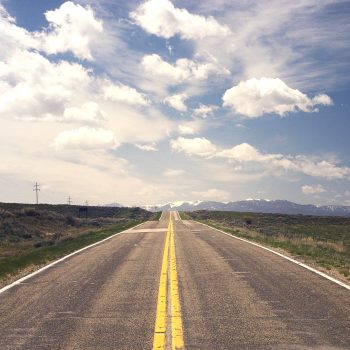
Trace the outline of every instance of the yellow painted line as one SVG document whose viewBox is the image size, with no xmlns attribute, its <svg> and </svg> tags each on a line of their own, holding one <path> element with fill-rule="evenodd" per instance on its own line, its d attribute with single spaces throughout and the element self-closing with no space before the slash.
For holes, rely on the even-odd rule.
<svg viewBox="0 0 350 350">
<path fill-rule="evenodd" d="M 165 243 L 160 279 L 158 297 L 156 317 L 153 344 L 153 350 L 161 350 L 170 349 L 170 344 L 167 344 L 166 332 L 170 330 L 171 338 L 171 350 L 184 350 L 183 329 L 181 311 L 179 297 L 176 261 L 175 244 L 173 225 L 170 212 L 169 223 Z M 167 300 L 170 304 L 170 317 L 167 317 Z M 168 280 L 169 282 L 170 295 L 167 295 L 168 287 Z M 171 322 L 171 327 L 167 324 L 167 320 Z"/>
<path fill-rule="evenodd" d="M 172 350 L 177 350 L 184 349 L 183 330 L 181 310 L 180 306 L 178 286 L 177 273 L 176 263 L 175 244 L 173 225 L 172 220 L 170 222 L 170 282 L 171 304 L 171 311 L 172 345 Z"/>
<path fill-rule="evenodd" d="M 153 350 L 158 350 L 165 349 L 166 345 L 166 329 L 167 307 L 167 285 L 168 263 L 169 248 L 170 232 L 170 221 L 169 223 L 166 238 L 163 257 L 162 264 L 159 286 L 155 327 L 154 331 Z"/>
</svg>

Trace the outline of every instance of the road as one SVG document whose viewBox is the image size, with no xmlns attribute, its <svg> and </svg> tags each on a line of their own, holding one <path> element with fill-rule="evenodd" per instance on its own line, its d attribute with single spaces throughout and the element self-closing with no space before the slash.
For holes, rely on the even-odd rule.
<svg viewBox="0 0 350 350">
<path fill-rule="evenodd" d="M 0 294 L 0 349 L 123 349 L 127 350 L 164 348 L 205 349 L 350 349 L 350 291 L 324 278 L 267 251 L 223 234 L 193 221 L 182 221 L 177 212 L 163 213 L 160 221 L 147 222 L 98 245 L 79 253 Z"/>
</svg>

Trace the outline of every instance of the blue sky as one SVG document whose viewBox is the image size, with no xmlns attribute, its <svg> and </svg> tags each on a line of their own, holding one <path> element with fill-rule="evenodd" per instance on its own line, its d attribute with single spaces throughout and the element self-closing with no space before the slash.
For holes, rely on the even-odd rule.
<svg viewBox="0 0 350 350">
<path fill-rule="evenodd" d="M 230 0 L 192 1 L 149 0 L 145 1 L 48 1 L 2 0 L 0 7 L 0 201 L 33 202 L 32 186 L 37 180 L 42 186 L 40 197 L 42 202 L 63 203 L 70 194 L 76 204 L 88 201 L 92 204 L 117 202 L 129 205 L 152 204 L 178 200 L 209 200 L 232 201 L 250 198 L 285 199 L 301 203 L 350 205 L 350 117 L 350 73 L 349 1 L 326 0 L 274 1 L 234 1 Z"/>
</svg>

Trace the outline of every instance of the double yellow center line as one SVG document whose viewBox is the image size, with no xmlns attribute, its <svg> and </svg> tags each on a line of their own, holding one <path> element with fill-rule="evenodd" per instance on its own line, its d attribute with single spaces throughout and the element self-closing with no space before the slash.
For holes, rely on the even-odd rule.
<svg viewBox="0 0 350 350">
<path fill-rule="evenodd" d="M 175 247 L 174 233 L 172 220 L 170 219 L 167 232 L 162 263 L 159 287 L 157 309 L 153 345 L 153 350 L 168 349 L 177 350 L 184 349 L 183 330 L 180 303 L 179 298 L 177 274 Z"/>
</svg>

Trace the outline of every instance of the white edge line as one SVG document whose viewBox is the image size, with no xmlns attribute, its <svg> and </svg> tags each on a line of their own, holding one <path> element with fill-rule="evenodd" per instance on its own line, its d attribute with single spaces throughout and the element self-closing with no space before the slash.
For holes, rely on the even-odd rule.
<svg viewBox="0 0 350 350">
<path fill-rule="evenodd" d="M 123 233 L 130 232 L 128 231 L 138 227 L 145 223 L 146 222 L 143 222 L 133 227 L 123 231 L 117 233 L 102 240 L 82 248 L 67 255 L 57 260 L 56 260 L 49 264 L 23 277 L 4 287 L 0 289 L 0 294 L 23 282 L 24 281 L 36 275 L 65 260 L 83 251 L 100 244 L 117 236 Z"/>
<path fill-rule="evenodd" d="M 234 235 L 223 231 L 209 225 L 193 220 L 194 221 L 200 224 L 208 227 L 235 239 L 240 240 L 268 251 L 287 260 L 300 266 L 327 279 L 349 290 L 350 290 L 350 285 L 347 284 L 322 272 L 305 264 L 287 256 L 277 252 L 271 249 L 261 245 L 242 238 L 238 237 Z"/>
</svg>

